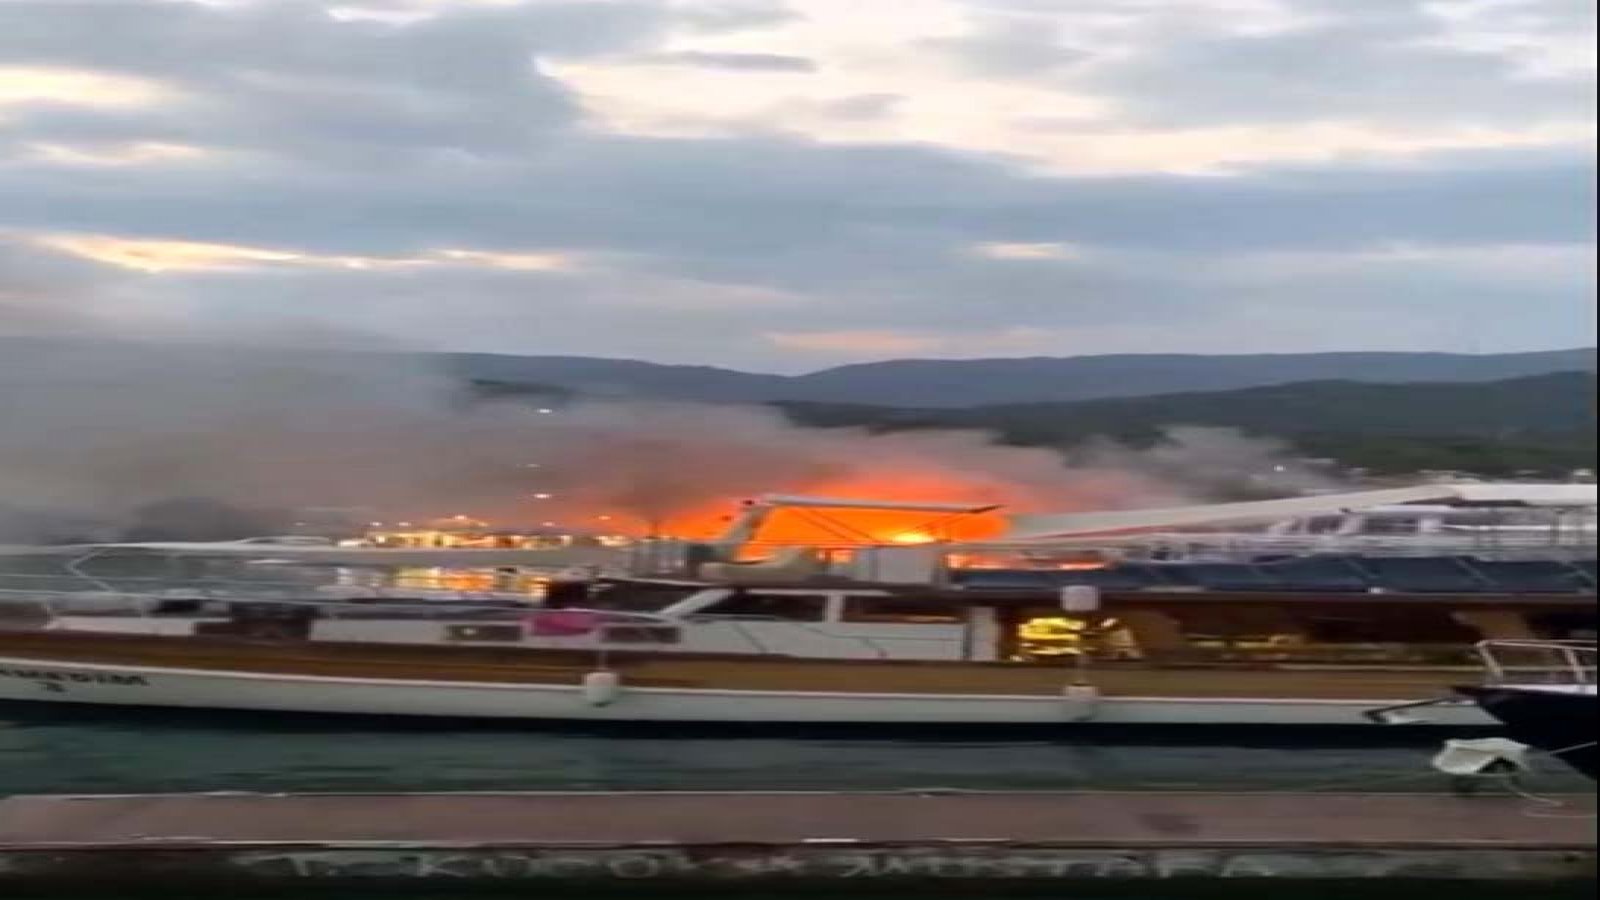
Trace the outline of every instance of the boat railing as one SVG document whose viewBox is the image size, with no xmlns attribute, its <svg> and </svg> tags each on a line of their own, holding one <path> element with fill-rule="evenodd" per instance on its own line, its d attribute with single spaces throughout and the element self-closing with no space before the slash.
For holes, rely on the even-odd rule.
<svg viewBox="0 0 1600 900">
<path fill-rule="evenodd" d="M 606 626 L 644 625 L 685 629 L 708 625 L 724 625 L 759 655 L 789 655 L 752 624 L 783 624 L 791 636 L 795 631 L 837 644 L 855 646 L 866 656 L 887 659 L 893 655 L 883 642 L 864 635 L 839 634 L 807 623 L 770 617 L 699 614 L 684 617 L 602 608 L 563 607 L 558 609 L 501 600 L 418 601 L 401 599 L 368 599 L 364 602 L 271 597 L 242 597 L 236 594 L 203 597 L 187 591 L 180 595 L 150 593 L 16 590 L 0 588 L 0 606 L 33 607 L 47 620 L 54 621 L 64 616 L 133 615 L 142 618 L 158 618 L 162 609 L 176 602 L 200 601 L 223 609 L 242 606 L 309 609 L 329 620 L 342 621 L 395 617 L 432 619 L 513 620 L 530 624 L 535 617 L 545 614 L 593 616 L 593 629 L 570 637 L 588 637 L 615 650 L 623 647 L 609 644 Z M 675 645 L 651 645 L 654 650 L 672 652 Z M 935 640 L 908 636 L 894 641 Z M 95 607 L 85 608 L 85 601 L 91 601 Z"/>
<path fill-rule="evenodd" d="M 306 607 L 327 610 L 333 618 L 341 611 L 354 614 L 388 611 L 425 611 L 435 614 L 459 614 L 475 612 L 503 612 L 509 614 L 525 614 L 539 607 L 508 598 L 465 598 L 450 601 L 422 600 L 415 597 L 340 599 L 307 599 L 272 596 L 242 596 L 238 593 L 212 595 L 201 591 L 164 592 L 160 593 L 125 591 L 53 591 L 0 588 L 0 604 L 15 607 L 33 605 L 49 616 L 133 614 L 143 616 L 156 616 L 165 607 L 185 603 L 203 603 L 220 607 L 241 606 Z"/>
<path fill-rule="evenodd" d="M 728 625 L 757 652 L 766 655 L 791 655 L 776 649 L 748 626 L 752 624 L 781 624 L 792 633 L 796 631 L 828 641 L 840 643 L 852 643 L 866 650 L 873 657 L 887 659 L 894 657 L 884 640 L 865 635 L 840 634 L 808 623 L 774 617 L 756 616 L 727 616 L 712 614 L 695 614 L 683 620 L 687 623 L 718 624 Z M 910 634 L 886 639 L 897 644 L 921 642 L 931 644 L 949 644 L 949 638 L 922 637 Z"/>
<path fill-rule="evenodd" d="M 1011 542 L 999 541 L 962 545 L 961 552 L 1027 553 L 1044 556 L 1061 552 L 1099 551 L 1111 557 L 1133 560 L 1204 561 L 1251 561 L 1267 555 L 1337 555 L 1397 557 L 1465 556 L 1488 560 L 1508 559 L 1571 562 L 1594 559 L 1597 545 L 1593 533 L 1554 540 L 1542 534 L 1524 534 L 1487 537 L 1482 535 L 1447 533 L 1419 535 L 1289 535 L 1225 532 L 1169 532 L 1143 534 L 1119 538 L 1102 536 L 1092 538 Z"/>
<path fill-rule="evenodd" d="M 1596 642 L 1590 641 L 1496 639 L 1479 642 L 1475 648 L 1484 666 L 1488 682 L 1494 684 L 1539 683 L 1545 684 L 1596 685 Z"/>
<path fill-rule="evenodd" d="M 483 602 L 493 601 L 533 603 L 539 594 L 531 590 L 459 589 L 426 584 L 376 584 L 370 585 L 320 584 L 286 581 L 211 579 L 186 581 L 141 577 L 119 577 L 72 590 L 59 587 L 60 579 L 43 576 L 6 574 L 0 577 L 0 600 L 20 601 L 30 597 L 85 601 L 99 601 L 101 605 L 115 598 L 152 602 L 166 602 L 186 600 L 213 602 L 287 602 L 312 597 L 336 602 L 342 600 L 386 601 Z"/>
<path fill-rule="evenodd" d="M 601 643 L 606 643 L 605 625 L 643 624 L 682 629 L 716 625 L 726 626 L 756 654 L 778 656 L 794 655 L 785 652 L 750 626 L 760 624 L 782 625 L 791 636 L 796 632 L 840 644 L 853 644 L 865 650 L 869 656 L 888 659 L 893 656 L 882 643 L 867 636 L 835 633 L 807 623 L 767 616 L 747 615 L 724 615 L 697 613 L 681 616 L 624 611 L 601 608 L 563 607 L 557 609 L 532 609 L 524 615 L 533 616 L 549 613 L 560 615 L 574 613 L 595 616 L 597 628 L 594 634 Z M 673 652 L 675 645 L 652 646 L 656 651 Z M 694 652 L 704 647 L 682 647 L 682 652 Z M 895 641 L 919 639 L 908 636 Z M 611 645 L 611 649 L 622 649 L 616 645 Z"/>
</svg>

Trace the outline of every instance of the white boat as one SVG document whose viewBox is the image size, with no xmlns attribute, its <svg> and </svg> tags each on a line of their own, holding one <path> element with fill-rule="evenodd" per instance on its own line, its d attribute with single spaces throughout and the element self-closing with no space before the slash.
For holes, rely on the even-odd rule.
<svg viewBox="0 0 1600 900">
<path fill-rule="evenodd" d="M 1412 596 L 1368 592 L 1282 596 L 1204 591 L 1132 591 L 1105 597 L 1081 586 L 1012 595 L 933 588 L 948 546 L 867 548 L 850 561 L 859 578 L 864 562 L 905 582 L 897 586 L 849 583 L 803 554 L 750 566 L 722 558 L 702 567 L 746 586 L 679 584 L 680 591 L 641 606 L 623 603 L 539 611 L 510 601 L 470 604 L 329 603 L 307 598 L 170 597 L 88 615 L 64 602 L 29 629 L 0 631 L 0 700 L 349 714 L 630 723 L 662 722 L 956 726 L 1219 725 L 1361 726 L 1372 708 L 1448 691 L 1470 670 L 1452 658 L 1476 639 L 1524 637 L 1538 617 L 1593 616 L 1592 596 Z M 1191 512 L 1095 513 L 1035 520 L 1013 547 L 1039 546 L 1068 536 L 1325 510 L 1342 499 L 1302 499 Z M 222 548 L 104 545 L 108 549 L 335 560 L 339 549 L 260 543 Z M 1025 653 L 1017 637 L 1029 614 L 1069 621 L 1079 640 L 1060 657 Z M 1485 724 L 1485 713 L 1466 700 L 1429 707 L 1429 725 Z M 1364 498 L 1374 504 L 1416 502 L 1437 496 L 1431 488 Z M 1377 637 L 1328 637 L 1371 615 Z M 1418 642 L 1385 629 L 1438 631 Z M 781 583 L 797 572 L 816 577 L 805 585 Z M 361 551 L 388 560 L 396 551 Z"/>
<path fill-rule="evenodd" d="M 90 663 L 4 654 L 0 659 L 0 699 L 126 706 L 195 708 L 310 713 L 592 722 L 910 725 L 1172 725 L 1363 726 L 1373 700 L 1266 697 L 1153 696 L 1108 696 L 1092 685 L 1078 685 L 1063 671 L 1054 690 L 981 693 L 872 688 L 868 671 L 855 691 L 664 686 L 634 682 L 632 667 L 595 669 L 552 683 L 488 680 L 437 680 L 423 674 L 401 677 L 350 677 L 245 671 L 228 664 L 205 667 Z M 1436 710 L 1430 724 L 1469 726 L 1489 721 L 1474 706 Z"/>
<path fill-rule="evenodd" d="M 0 632 L 0 700 L 329 713 L 574 721 L 967 726 L 1112 725 L 1363 725 L 1365 710 L 1446 689 L 1463 678 L 1460 666 L 1333 658 L 1280 647 L 1230 655 L 1156 646 L 1165 628 L 1153 609 L 1132 606 L 1117 614 L 1133 623 L 1131 630 L 1105 617 L 1116 610 L 1083 591 L 1064 593 L 1057 614 L 1093 619 L 1101 633 L 1142 630 L 1147 643 L 1131 658 L 1087 652 L 1016 660 L 1012 617 L 1001 602 L 945 605 L 947 622 L 849 622 L 851 608 L 925 617 L 934 605 L 883 589 L 800 590 L 707 588 L 649 614 L 578 608 L 520 612 L 508 622 L 465 618 L 286 619 L 277 614 L 224 621 L 211 629 L 179 616 L 164 629 L 90 630 L 80 627 Z M 729 601 L 815 609 L 814 621 L 710 613 Z M 1484 724 L 1488 719 L 1468 702 L 1429 711 L 1431 725 Z M 709 651 L 733 640 L 741 642 L 736 652 Z M 388 640 L 372 640 L 378 629 L 391 629 Z"/>
</svg>

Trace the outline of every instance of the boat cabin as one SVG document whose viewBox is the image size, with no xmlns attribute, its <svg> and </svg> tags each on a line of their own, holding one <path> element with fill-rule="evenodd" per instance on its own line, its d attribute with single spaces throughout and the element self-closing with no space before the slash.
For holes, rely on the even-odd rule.
<svg viewBox="0 0 1600 900">
<path fill-rule="evenodd" d="M 1054 591 L 979 591 L 857 584 L 738 587 L 683 583 L 630 583 L 542 606 L 508 603 L 287 602 L 163 601 L 136 614 L 56 615 L 44 627 L 53 630 L 254 637 L 291 640 L 787 656 L 826 659 L 1037 661 L 1073 657 L 1109 660 L 1298 661 L 1317 663 L 1432 663 L 1465 661 L 1473 643 L 1487 639 L 1592 639 L 1597 625 L 1593 594 L 1543 596 L 1220 592 L 1189 593 L 1105 592 L 1080 586 Z"/>
</svg>

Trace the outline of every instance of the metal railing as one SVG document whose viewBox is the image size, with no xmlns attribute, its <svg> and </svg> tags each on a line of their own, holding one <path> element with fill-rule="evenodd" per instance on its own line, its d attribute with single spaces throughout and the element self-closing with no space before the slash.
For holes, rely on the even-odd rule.
<svg viewBox="0 0 1600 900">
<path fill-rule="evenodd" d="M 852 647 L 870 658 L 894 658 L 886 642 L 949 642 L 917 637 L 878 639 L 863 635 L 839 634 L 813 624 L 771 617 L 696 613 L 684 617 L 601 608 L 567 607 L 549 609 L 537 604 L 467 598 L 445 602 L 419 602 L 413 598 L 370 598 L 364 602 L 278 597 L 203 594 L 191 591 L 175 594 L 126 591 L 104 592 L 0 589 L 0 607 L 17 612 L 32 608 L 48 624 L 65 617 L 88 618 L 126 616 L 142 619 L 160 619 L 174 604 L 199 603 L 203 608 L 182 613 L 228 618 L 230 607 L 243 606 L 315 610 L 316 617 L 329 621 L 396 620 L 456 620 L 531 624 L 531 618 L 544 613 L 577 613 L 595 616 L 594 631 L 566 636 L 590 639 L 589 645 L 572 644 L 574 649 L 613 651 L 647 648 L 654 652 L 696 652 L 695 646 L 608 641 L 606 630 L 609 626 L 644 625 L 671 627 L 686 631 L 723 625 L 756 655 L 793 656 L 777 643 L 782 635 L 762 635 L 752 625 L 777 624 L 805 636 Z M 535 630 L 527 637 L 553 639 L 559 647 L 561 635 L 539 635 Z"/>
<path fill-rule="evenodd" d="M 1073 540 L 1013 542 L 996 541 L 962 546 L 962 551 L 1023 552 L 1034 554 L 1098 550 L 1110 556 L 1132 560 L 1201 561 L 1248 561 L 1264 555 L 1339 555 L 1399 557 L 1469 556 L 1485 559 L 1572 561 L 1594 559 L 1597 546 L 1594 532 L 1557 538 L 1547 534 L 1484 535 L 1452 533 L 1401 535 L 1286 535 L 1226 532 L 1174 532 Z"/>
<path fill-rule="evenodd" d="M 1494 684 L 1530 683 L 1572 685 L 1595 685 L 1597 652 L 1595 641 L 1533 640 L 1518 640 L 1502 639 L 1481 641 L 1475 647 L 1484 666 L 1487 682 Z"/>
</svg>

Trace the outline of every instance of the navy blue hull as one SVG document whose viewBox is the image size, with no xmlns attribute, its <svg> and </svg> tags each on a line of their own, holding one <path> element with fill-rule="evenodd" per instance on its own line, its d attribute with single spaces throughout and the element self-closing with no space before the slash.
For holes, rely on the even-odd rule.
<svg viewBox="0 0 1600 900">
<path fill-rule="evenodd" d="M 1600 774 L 1600 757 L 1596 750 L 1597 710 L 1600 703 L 1594 694 L 1564 693 L 1525 688 L 1473 686 L 1458 688 L 1459 692 L 1475 700 L 1482 709 L 1502 723 L 1511 738 L 1552 754 L 1593 780 Z"/>
</svg>

